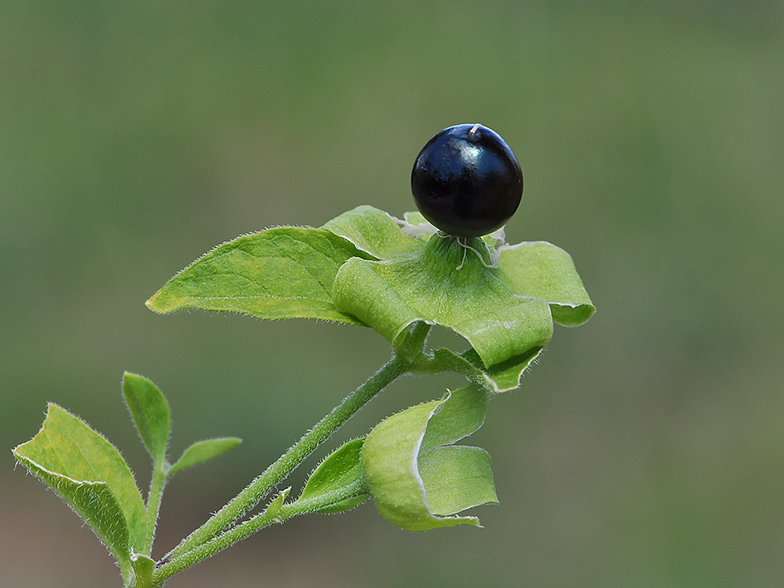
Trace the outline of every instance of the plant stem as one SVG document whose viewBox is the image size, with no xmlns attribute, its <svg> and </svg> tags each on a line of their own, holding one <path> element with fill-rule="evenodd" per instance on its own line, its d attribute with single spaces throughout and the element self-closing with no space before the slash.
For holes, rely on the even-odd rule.
<svg viewBox="0 0 784 588">
<path fill-rule="evenodd" d="M 330 505 L 340 500 L 341 496 L 330 495 L 326 504 L 320 503 L 318 499 L 304 502 L 298 500 L 289 504 L 282 504 L 288 493 L 288 488 L 263 512 L 258 514 L 191 550 L 173 558 L 155 571 L 152 578 L 152 586 L 157 586 L 173 575 L 243 540 L 262 529 L 277 523 L 282 523 L 294 517 L 315 512 L 321 507 Z M 345 488 L 343 498 L 349 498 L 355 496 L 363 491 L 364 487 Z"/>
<path fill-rule="evenodd" d="M 256 505 L 277 484 L 286 477 L 309 455 L 363 406 L 399 376 L 407 372 L 410 366 L 410 360 L 395 355 L 375 374 L 347 397 L 264 472 L 204 524 L 185 539 L 166 558 L 173 564 L 175 560 L 187 553 L 187 567 L 246 537 L 239 529 L 248 529 L 245 524 L 220 535 L 223 531 Z M 245 523 L 260 519 L 259 525 L 264 522 L 263 513 Z M 157 570 L 167 569 L 168 563 Z M 239 537 L 233 539 L 236 530 Z M 155 580 L 160 581 L 157 571 Z M 272 524 L 273 520 L 263 525 Z"/>
<path fill-rule="evenodd" d="M 143 547 L 143 553 L 150 556 L 160 509 L 162 496 L 166 480 L 166 464 L 164 460 L 155 460 L 154 467 L 148 499 L 147 507 L 148 529 L 145 545 Z"/>
</svg>

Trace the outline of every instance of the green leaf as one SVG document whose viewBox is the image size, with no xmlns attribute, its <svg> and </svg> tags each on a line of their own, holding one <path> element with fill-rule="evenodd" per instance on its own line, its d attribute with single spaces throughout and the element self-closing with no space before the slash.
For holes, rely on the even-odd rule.
<svg viewBox="0 0 784 588">
<path fill-rule="evenodd" d="M 131 577 L 131 553 L 139 552 L 144 544 L 147 527 L 147 519 L 143 500 L 130 470 L 117 449 L 80 419 L 55 404 L 50 404 L 42 430 L 31 440 L 15 448 L 13 452 L 17 460 L 58 494 L 93 530 L 117 560 L 125 578 Z"/>
<path fill-rule="evenodd" d="M 508 392 L 519 388 L 521 380 L 523 374 L 542 352 L 543 347 L 533 347 L 523 354 L 511 358 L 501 363 L 485 368 L 477 352 L 472 348 L 458 355 L 448 348 L 439 348 L 434 351 L 434 365 L 439 368 L 460 373 L 472 381 L 479 383 L 488 390 L 496 394 Z"/>
<path fill-rule="evenodd" d="M 235 447 L 241 443 L 241 439 L 233 437 L 227 437 L 223 438 L 215 438 L 197 442 L 188 447 L 176 463 L 172 465 L 168 472 L 169 476 L 187 468 L 197 465 L 218 456 L 223 453 Z"/>
<path fill-rule="evenodd" d="M 147 450 L 157 464 L 165 461 L 170 432 L 170 410 L 166 399 L 157 387 L 149 380 L 141 376 L 127 372 L 125 372 L 123 378 L 123 393 L 125 401 L 130 411 L 137 429 Z"/>
<path fill-rule="evenodd" d="M 487 401 L 486 392 L 479 386 L 473 385 L 454 391 L 443 399 L 414 406 L 388 418 L 374 428 L 368 436 L 362 449 L 361 458 L 367 482 L 379 512 L 392 523 L 408 530 L 425 530 L 462 524 L 480 525 L 475 517 L 455 515 L 468 508 L 497 502 L 490 464 L 489 456 L 479 448 L 450 445 L 456 441 L 469 435 L 483 425 Z"/>
<path fill-rule="evenodd" d="M 133 554 L 131 557 L 131 563 L 136 580 L 135 584 L 130 584 L 136 586 L 153 586 L 153 575 L 155 567 L 155 561 L 147 556 L 139 554 Z"/>
<path fill-rule="evenodd" d="M 572 259 L 566 251 L 546 242 L 524 242 L 516 245 L 500 247 L 499 266 L 506 281 L 518 292 L 550 303 L 554 320 L 560 324 L 567 326 L 577 326 L 588 320 L 596 310 L 576 270 Z"/>
<path fill-rule="evenodd" d="M 295 503 L 308 512 L 315 513 L 337 513 L 352 509 L 366 500 L 370 495 L 364 479 L 360 455 L 365 438 L 360 438 L 348 442 L 324 459 L 311 475 L 301 495 Z"/>
<path fill-rule="evenodd" d="M 363 324 L 354 317 L 335 308 L 331 294 L 333 281 L 340 266 L 353 256 L 368 257 L 347 240 L 327 230 L 295 227 L 279 227 L 237 238 L 217 247 L 184 269 L 170 280 L 147 302 L 147 306 L 156 312 L 167 313 L 182 309 L 195 308 L 211 311 L 233 311 L 264 319 L 309 318 L 355 324 Z"/>
<path fill-rule="evenodd" d="M 340 215 L 325 224 L 322 228 L 330 231 L 346 239 L 352 243 L 359 249 L 377 260 L 388 259 L 409 254 L 419 249 L 420 244 L 402 232 L 399 223 L 387 213 L 374 207 L 363 205 Z"/>
<path fill-rule="evenodd" d="M 496 504 L 498 500 L 495 492 L 489 454 L 484 449 L 462 446 L 449 446 L 437 448 L 420 456 L 418 463 L 419 472 L 424 484 L 428 508 L 435 515 L 447 516 L 481 504 Z"/>
<path fill-rule="evenodd" d="M 466 338 L 482 360 L 486 368 L 544 346 L 552 336 L 552 320 L 549 306 L 546 301 L 520 296 L 501 277 L 496 269 L 486 267 L 475 253 L 462 247 L 455 239 L 435 237 L 427 241 L 410 239 L 418 246 L 417 251 L 399 259 L 377 262 L 354 258 L 345 263 L 338 272 L 333 289 L 335 305 L 375 329 L 396 346 L 401 345 L 410 325 L 418 320 L 447 327 Z M 489 255 L 483 240 L 473 239 L 472 246 Z"/>
</svg>

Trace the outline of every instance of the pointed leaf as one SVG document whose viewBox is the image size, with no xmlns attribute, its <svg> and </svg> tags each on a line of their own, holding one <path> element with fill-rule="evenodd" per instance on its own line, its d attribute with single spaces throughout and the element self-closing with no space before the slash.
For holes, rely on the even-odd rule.
<svg viewBox="0 0 784 588">
<path fill-rule="evenodd" d="M 487 454 L 482 449 L 460 446 L 445 445 L 472 433 L 483 423 L 486 406 L 486 394 L 480 386 L 470 386 L 456 391 L 441 400 L 420 404 L 388 418 L 374 428 L 368 436 L 362 449 L 361 458 L 367 482 L 379 512 L 392 523 L 409 530 L 425 530 L 462 524 L 480 525 L 475 517 L 455 516 L 458 512 L 474 506 L 497 502 Z"/>
<path fill-rule="evenodd" d="M 286 499 L 290 493 L 291 487 L 288 487 L 281 491 L 269 504 L 260 515 L 255 516 L 264 516 L 269 519 L 275 518 L 283 506 Z"/>
<path fill-rule="evenodd" d="M 150 380 L 138 375 L 125 372 L 123 378 L 123 393 L 125 401 L 130 411 L 137 429 L 147 450 L 157 464 L 165 460 L 170 431 L 170 411 L 167 401 L 161 392 Z"/>
<path fill-rule="evenodd" d="M 577 326 L 588 320 L 596 310 L 575 268 L 572 259 L 566 251 L 546 242 L 524 242 L 516 245 L 501 247 L 498 267 L 503 271 L 505 280 L 519 293 L 548 301 L 552 308 L 553 319 L 560 324 L 567 326 Z"/>
<path fill-rule="evenodd" d="M 168 475 L 170 476 L 184 469 L 197 465 L 213 458 L 239 445 L 243 440 L 233 437 L 226 437 L 224 438 L 216 438 L 200 441 L 193 444 L 185 450 L 180 458 L 169 470 Z"/>
<path fill-rule="evenodd" d="M 188 308 L 197 308 L 210 311 L 233 311 L 264 319 L 311 318 L 355 324 L 361 324 L 356 318 L 335 308 L 331 294 L 333 281 L 340 266 L 353 256 L 368 257 L 348 241 L 327 230 L 295 227 L 280 227 L 240 237 L 217 247 L 177 274 L 147 302 L 147 306 L 157 312 L 165 313 Z"/>
<path fill-rule="evenodd" d="M 324 459 L 311 475 L 302 493 L 296 503 L 307 508 L 307 512 L 318 513 L 337 513 L 352 509 L 366 500 L 370 495 L 364 479 L 360 458 L 361 449 L 365 438 L 360 438 L 348 442 Z"/>
<path fill-rule="evenodd" d="M 13 449 L 14 455 L 32 473 L 52 488 L 90 526 L 118 561 L 125 578 L 130 572 L 130 556 L 133 551 L 140 551 L 145 539 L 147 520 L 144 503 L 130 470 L 117 449 L 80 419 L 54 404 L 50 404 L 42 429 L 33 439 Z"/>
</svg>

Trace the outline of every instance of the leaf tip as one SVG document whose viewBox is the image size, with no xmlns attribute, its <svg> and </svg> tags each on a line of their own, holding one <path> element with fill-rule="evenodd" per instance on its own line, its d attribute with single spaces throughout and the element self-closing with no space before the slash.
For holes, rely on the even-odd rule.
<svg viewBox="0 0 784 588">
<path fill-rule="evenodd" d="M 145 306 L 149 309 L 157 313 L 162 314 L 166 311 L 160 304 L 160 290 L 151 297 L 145 301 Z"/>
</svg>

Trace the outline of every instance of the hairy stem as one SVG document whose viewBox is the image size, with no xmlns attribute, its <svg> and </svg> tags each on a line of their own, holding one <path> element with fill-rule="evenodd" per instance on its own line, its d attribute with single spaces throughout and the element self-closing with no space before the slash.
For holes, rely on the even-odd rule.
<svg viewBox="0 0 784 588">
<path fill-rule="evenodd" d="M 148 529 L 145 544 L 143 547 L 143 554 L 150 555 L 160 509 L 162 496 L 166 480 L 166 462 L 156 460 L 154 463 L 154 468 L 148 498 L 147 507 Z"/>
<path fill-rule="evenodd" d="M 399 376 L 407 372 L 410 366 L 410 360 L 393 354 L 391 359 L 375 374 L 346 398 L 248 486 L 204 524 L 185 539 L 165 559 L 172 563 L 187 553 L 188 567 L 245 537 L 244 532 L 255 527 L 244 527 L 246 531 L 238 532 L 241 538 L 233 538 L 236 528 L 221 534 L 226 529 L 242 517 L 269 493 L 271 489 L 286 477 L 309 455 L 363 406 Z M 264 523 L 263 513 L 246 522 L 262 517 L 255 525 Z M 156 581 L 162 581 L 157 572 L 167 568 L 168 562 L 156 572 Z M 262 526 L 276 522 L 272 520 Z"/>
</svg>

